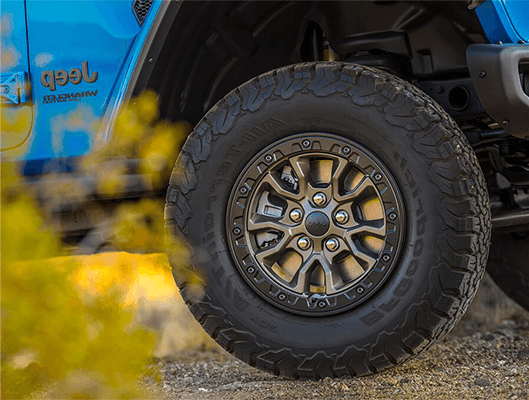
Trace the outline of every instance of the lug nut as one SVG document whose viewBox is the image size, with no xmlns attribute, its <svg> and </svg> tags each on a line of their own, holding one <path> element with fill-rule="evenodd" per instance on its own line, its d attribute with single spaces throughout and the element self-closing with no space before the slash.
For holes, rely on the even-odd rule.
<svg viewBox="0 0 529 400">
<path fill-rule="evenodd" d="M 302 146 L 305 147 L 309 147 L 310 145 L 310 141 L 308 140 L 303 140 L 302 142 Z"/>
<path fill-rule="evenodd" d="M 386 254 L 382 256 L 382 260 L 385 262 L 388 262 L 390 260 L 390 256 L 387 254 Z"/>
<path fill-rule="evenodd" d="M 326 197 L 324 193 L 318 192 L 320 193 L 316 193 L 313 197 L 313 201 L 316 205 L 321 206 L 323 206 L 326 202 L 327 201 Z"/>
<path fill-rule="evenodd" d="M 346 211 L 340 210 L 342 211 L 338 211 L 335 215 L 335 220 L 340 224 L 344 224 L 348 221 L 349 217 L 348 213 Z"/>
<path fill-rule="evenodd" d="M 389 218 L 391 221 L 395 221 L 397 218 L 397 214 L 395 213 L 391 213 L 390 215 L 389 213 Z"/>
<path fill-rule="evenodd" d="M 362 286 L 358 286 L 356 290 L 358 294 L 362 294 L 365 290 Z"/>
<path fill-rule="evenodd" d="M 325 242 L 325 246 L 327 249 L 328 250 L 332 252 L 336 251 L 339 247 L 339 242 L 338 240 L 334 238 L 330 238 Z"/>
<path fill-rule="evenodd" d="M 265 161 L 269 163 L 270 162 L 274 159 L 273 158 L 271 155 L 266 155 L 265 157 Z"/>
<path fill-rule="evenodd" d="M 253 274 L 255 272 L 255 268 L 253 267 L 249 267 L 248 266 L 247 271 L 249 274 Z"/>
<path fill-rule="evenodd" d="M 286 295 L 284 293 L 280 293 L 278 296 L 278 298 L 280 301 L 284 301 L 286 299 Z"/>
<path fill-rule="evenodd" d="M 235 235 L 239 235 L 241 233 L 241 229 L 237 227 L 233 229 L 233 232 Z"/>
<path fill-rule="evenodd" d="M 309 238 L 305 236 L 304 236 L 300 238 L 299 238 L 297 242 L 298 247 L 302 250 L 306 250 L 310 248 L 311 244 L 311 242 Z"/>
<path fill-rule="evenodd" d="M 348 147 L 344 147 L 342 150 L 342 152 L 346 155 L 350 154 L 351 153 L 351 149 Z"/>
<path fill-rule="evenodd" d="M 293 209 L 290 213 L 289 215 L 291 220 L 294 222 L 300 222 L 303 216 L 303 212 L 299 209 Z"/>
<path fill-rule="evenodd" d="M 380 181 L 382 179 L 382 175 L 380 173 L 376 173 L 378 174 L 375 174 L 374 178 L 376 179 L 374 180 Z"/>
<path fill-rule="evenodd" d="M 239 191 L 241 194 L 245 194 L 249 191 L 248 190 L 246 187 L 241 187 L 239 190 Z"/>
<path fill-rule="evenodd" d="M 325 308 L 326 306 L 326 302 L 324 301 L 320 301 L 319 300 L 318 305 L 320 308 Z"/>
</svg>

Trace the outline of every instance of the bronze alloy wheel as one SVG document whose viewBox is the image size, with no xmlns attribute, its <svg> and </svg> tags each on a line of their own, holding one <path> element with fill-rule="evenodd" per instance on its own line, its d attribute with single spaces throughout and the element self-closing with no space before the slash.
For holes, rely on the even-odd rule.
<svg viewBox="0 0 529 400">
<path fill-rule="evenodd" d="M 381 162 L 366 149 L 350 140 L 331 134 L 314 133 L 297 135 L 278 141 L 262 151 L 243 170 L 232 190 L 227 217 L 227 233 L 231 251 L 242 274 L 261 296 L 276 306 L 299 314 L 318 315 L 338 313 L 354 306 L 367 299 L 382 283 L 395 265 L 403 240 L 405 216 L 401 196 L 390 174 Z"/>
</svg>

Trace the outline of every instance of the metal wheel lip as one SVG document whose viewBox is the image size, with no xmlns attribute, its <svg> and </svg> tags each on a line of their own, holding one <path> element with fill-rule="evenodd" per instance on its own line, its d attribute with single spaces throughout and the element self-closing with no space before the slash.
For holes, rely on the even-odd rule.
<svg viewBox="0 0 529 400">
<path fill-rule="evenodd" d="M 234 184 L 230 195 L 226 217 L 226 228 L 231 255 L 245 280 L 258 295 L 275 306 L 295 314 L 310 316 L 324 316 L 336 314 L 358 306 L 367 300 L 387 279 L 397 264 L 404 246 L 406 231 L 406 223 L 404 201 L 395 180 L 386 166 L 373 152 L 351 139 L 331 133 L 310 132 L 285 137 L 270 144 L 245 165 Z M 360 167 L 362 157 L 370 160 L 367 164 L 374 169 L 369 175 L 374 178 L 375 173 L 382 173 L 384 179 L 374 182 L 376 187 L 383 186 L 382 194 L 392 193 L 395 207 L 388 209 L 384 206 L 385 220 L 392 223 L 387 216 L 396 209 L 399 215 L 397 229 L 388 230 L 397 246 L 388 250 L 386 240 L 375 264 L 367 274 L 351 288 L 346 291 L 331 295 L 315 293 L 300 296 L 273 280 L 260 264 L 252 252 L 248 251 L 241 257 L 241 248 L 247 248 L 248 234 L 244 222 L 247 217 L 247 211 L 242 203 L 249 204 L 266 171 L 272 169 L 286 159 L 313 152 L 324 153 L 330 156 L 345 158 Z M 298 149 L 278 158 L 274 153 L 277 148 L 291 142 L 292 149 L 298 143 Z M 246 181 L 248 170 L 260 166 L 258 175 L 260 178 L 252 182 Z M 333 144 L 331 149 L 314 148 L 314 143 L 330 140 Z M 242 223 L 238 223 L 233 212 L 236 204 L 243 210 Z M 242 233 L 237 237 L 233 233 L 234 227 L 240 227 Z M 321 246 L 324 246 L 324 238 L 329 237 L 329 231 L 321 237 Z M 379 275 L 374 281 L 369 278 L 375 271 Z M 327 304 L 323 310 L 317 307 L 323 301 Z M 265 156 L 273 153 L 273 160 L 265 160 Z M 297 225 L 303 224 L 307 216 L 308 212 Z M 328 211 L 329 203 L 319 210 Z M 309 139 L 310 146 L 303 145 Z M 342 305 L 344 296 L 348 301 Z M 350 150 L 345 155 L 342 149 Z M 342 297 L 341 301 L 336 301 L 336 297 Z M 334 220 L 333 216 L 329 214 L 329 219 Z M 314 307 L 309 306 L 313 299 Z M 241 188 L 247 188 L 242 194 Z"/>
</svg>

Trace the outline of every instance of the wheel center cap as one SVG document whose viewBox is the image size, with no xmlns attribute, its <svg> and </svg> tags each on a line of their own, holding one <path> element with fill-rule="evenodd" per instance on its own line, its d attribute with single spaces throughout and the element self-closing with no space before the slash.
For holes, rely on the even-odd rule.
<svg viewBox="0 0 529 400">
<path fill-rule="evenodd" d="M 330 224 L 329 218 L 322 212 L 316 210 L 307 216 L 305 224 L 307 232 L 313 236 L 323 236 L 329 230 Z"/>
</svg>

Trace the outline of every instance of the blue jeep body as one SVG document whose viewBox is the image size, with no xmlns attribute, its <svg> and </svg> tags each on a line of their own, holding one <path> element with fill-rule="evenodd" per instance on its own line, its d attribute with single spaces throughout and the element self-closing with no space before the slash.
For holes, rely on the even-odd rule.
<svg viewBox="0 0 529 400">
<path fill-rule="evenodd" d="M 18 107 L 31 107 L 32 124 L 15 139 L 2 144 L 2 156 L 4 160 L 48 160 L 81 156 L 102 147 L 108 141 L 113 121 L 126 96 L 127 90 L 133 83 L 133 74 L 139 63 L 145 62 L 141 55 L 150 44 L 147 39 L 163 1 L 155 2 L 150 8 L 150 12 L 139 16 L 131 1 L 56 2 L 28 1 L 8 1 L 3 4 L 2 17 L 6 27 L 12 27 L 12 32 L 2 31 L 3 52 L 12 50 L 20 55 L 18 62 L 2 68 L 2 84 L 18 73 L 19 96 L 3 98 L 6 113 L 15 112 Z M 59 128 L 61 118 L 81 108 L 85 115 L 84 127 L 80 127 L 73 133 L 66 124 Z M 34 163 L 32 169 L 27 169 L 28 173 L 39 172 L 38 163 Z M 62 137 L 60 146 L 55 145 L 58 136 Z"/>
</svg>

